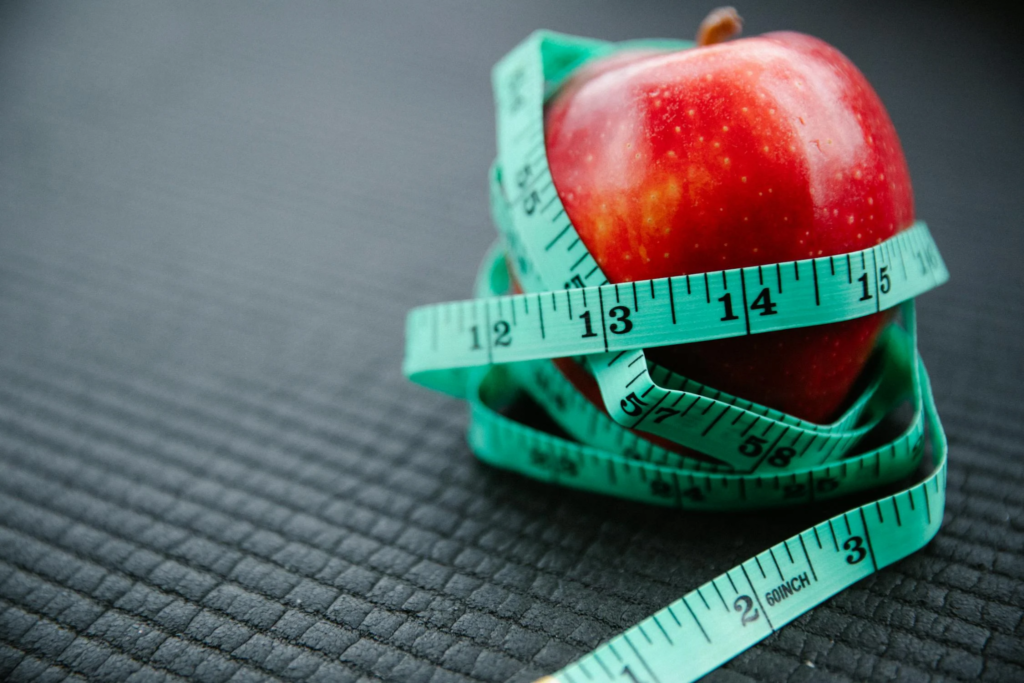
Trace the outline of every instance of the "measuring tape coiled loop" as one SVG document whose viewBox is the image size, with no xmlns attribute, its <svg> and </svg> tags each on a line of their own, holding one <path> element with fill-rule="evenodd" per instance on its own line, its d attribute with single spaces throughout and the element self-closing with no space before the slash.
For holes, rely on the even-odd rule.
<svg viewBox="0 0 1024 683">
<path fill-rule="evenodd" d="M 693 681 L 850 584 L 922 547 L 936 534 L 943 515 L 947 447 L 916 341 L 914 297 L 948 280 L 948 273 L 926 226 L 921 222 L 869 249 L 835 256 L 616 285 L 608 282 L 565 214 L 547 166 L 543 122 L 544 99 L 582 63 L 628 47 L 686 49 L 693 44 L 680 41 L 634 41 L 616 44 L 537 31 L 496 65 L 493 76 L 498 113 L 498 157 L 491 171 L 491 211 L 502 240 L 486 256 L 477 278 L 476 299 L 413 309 L 407 319 L 405 374 L 422 385 L 469 400 L 468 442 L 479 458 L 496 466 L 569 487 L 650 503 L 694 510 L 738 510 L 823 500 L 900 482 L 918 470 L 930 441 L 932 470 L 921 483 L 828 520 L 756 556 L 687 595 L 554 675 L 555 681 Z M 903 322 L 884 329 L 858 396 L 836 421 L 821 426 L 707 387 L 649 361 L 642 349 L 842 321 L 898 307 Z M 594 374 L 607 412 L 591 404 L 549 360 L 578 356 Z M 503 411 L 525 392 L 572 438 L 564 438 L 511 419 Z M 899 407 L 909 403 L 913 410 L 901 433 L 880 446 L 860 447 L 861 440 Z M 510 295 L 512 275 L 526 293 Z"/>
<path fill-rule="evenodd" d="M 512 296 L 489 290 L 484 298 L 413 309 L 408 318 L 406 373 L 417 381 L 443 389 L 453 384 L 461 391 L 462 375 L 454 379 L 447 372 L 475 366 L 587 354 L 611 415 L 617 423 L 657 435 L 715 457 L 742 472 L 775 465 L 782 457 L 817 464 L 843 457 L 873 425 L 867 423 L 851 429 L 870 400 L 868 391 L 832 425 L 817 425 L 734 397 L 706 396 L 687 389 L 690 380 L 658 368 L 658 382 L 650 373 L 642 348 L 736 336 L 849 319 L 893 307 L 949 278 L 925 225 L 920 223 L 872 249 L 834 257 L 675 278 Z M 776 276 L 766 287 L 777 292 L 771 321 L 761 330 L 721 319 L 721 293 L 708 283 L 720 282 L 727 295 L 729 278 L 763 283 L 765 270 Z M 875 277 L 884 281 L 866 300 L 862 292 Z M 854 263 L 877 266 L 854 275 Z M 798 280 L 801 262 L 804 267 L 804 281 Z M 748 309 L 745 295 L 737 299 Z"/>
<path fill-rule="evenodd" d="M 665 449 L 613 420 L 579 392 L 550 361 L 522 361 L 493 368 L 477 368 L 472 374 L 468 397 L 473 408 L 470 442 L 476 453 L 489 462 L 539 478 L 574 487 L 657 504 L 704 510 L 731 510 L 782 505 L 830 498 L 898 481 L 916 469 L 922 452 L 924 425 L 923 407 L 919 401 L 902 434 L 884 445 L 844 459 L 804 465 L 796 448 L 770 447 L 770 429 L 783 433 L 788 426 L 763 416 L 762 410 L 749 411 L 760 420 L 749 450 L 767 465 L 756 474 L 741 474 L 726 465 L 693 458 Z M 913 369 L 916 328 L 911 304 L 904 310 L 906 329 L 894 325 L 887 329 L 881 339 L 877 377 L 863 394 L 870 400 L 856 402 L 858 417 L 874 410 L 871 425 L 898 403 L 913 398 Z M 562 429 L 581 443 L 560 439 L 503 417 L 497 407 L 508 403 L 519 389 L 530 395 Z M 842 428 L 834 433 L 854 439 L 862 434 L 863 426 Z M 486 286 L 503 278 L 481 277 L 481 295 L 487 295 Z M 713 405 L 734 407 L 730 396 L 718 396 Z M 504 268 L 501 258 L 490 267 Z M 695 396 L 705 389 L 696 384 Z"/>
</svg>

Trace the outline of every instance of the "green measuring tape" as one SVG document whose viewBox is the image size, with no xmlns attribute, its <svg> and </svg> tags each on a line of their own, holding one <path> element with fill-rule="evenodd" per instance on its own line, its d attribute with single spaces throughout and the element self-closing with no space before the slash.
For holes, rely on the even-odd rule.
<svg viewBox="0 0 1024 683">
<path fill-rule="evenodd" d="M 936 534 L 943 517 L 947 446 L 917 347 L 914 297 L 948 280 L 948 273 L 926 226 L 921 222 L 873 248 L 836 256 L 616 285 L 609 283 L 566 217 L 547 166 L 543 125 L 544 98 L 584 62 L 631 47 L 691 48 L 691 42 L 641 41 L 615 44 L 537 31 L 498 63 L 493 74 L 498 114 L 498 157 L 491 174 L 491 211 L 503 240 L 485 258 L 476 286 L 477 299 L 417 308 L 408 314 L 405 374 L 425 386 L 469 400 L 471 410 L 468 440 L 477 457 L 496 466 L 565 486 L 684 509 L 727 510 L 785 505 L 836 497 L 897 482 L 916 472 L 931 442 L 930 474 L 913 487 L 839 515 L 773 547 L 692 592 L 545 680 L 572 683 L 587 681 L 665 682 L 697 679 L 852 583 L 922 548 Z M 696 383 L 648 360 L 642 349 L 842 321 L 899 306 L 903 323 L 886 328 L 860 397 L 831 425 L 814 424 Z M 582 356 L 597 380 L 608 414 L 596 408 L 561 375 L 550 358 Z M 525 391 L 576 441 L 555 436 L 506 417 L 501 411 Z M 901 405 L 909 404 L 914 412 L 900 435 L 880 447 L 857 450 L 859 440 Z M 711 457 L 701 460 L 662 447 L 642 434 L 653 434 Z M 509 264 L 526 294 L 510 295 Z"/>
</svg>

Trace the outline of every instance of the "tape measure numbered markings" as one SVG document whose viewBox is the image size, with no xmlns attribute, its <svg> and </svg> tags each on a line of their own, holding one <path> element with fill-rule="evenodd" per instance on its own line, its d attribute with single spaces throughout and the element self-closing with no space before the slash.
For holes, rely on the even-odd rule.
<svg viewBox="0 0 1024 683">
<path fill-rule="evenodd" d="M 405 373 L 416 382 L 470 401 L 468 441 L 479 458 L 497 466 L 567 486 L 681 509 L 730 510 L 800 503 L 844 495 L 900 481 L 916 470 L 924 454 L 926 432 L 932 445 L 932 472 L 923 483 L 833 518 L 775 546 L 704 585 L 545 680 L 562 682 L 695 680 L 857 580 L 918 550 L 938 532 L 944 504 L 947 447 L 917 347 L 914 297 L 948 280 L 948 273 L 926 226 L 920 222 L 873 248 L 842 255 L 618 285 L 609 283 L 564 213 L 548 169 L 543 131 L 543 99 L 580 64 L 623 48 L 640 46 L 685 49 L 693 44 L 677 41 L 639 41 L 617 44 L 538 31 L 496 65 L 493 76 L 498 113 L 498 158 L 491 170 L 491 209 L 503 243 L 487 255 L 477 280 L 477 299 L 417 308 L 408 314 Z M 876 363 L 860 397 L 831 425 L 817 425 L 706 387 L 648 361 L 642 349 L 848 320 L 900 306 L 904 327 L 892 324 L 881 337 Z M 560 438 L 507 418 L 499 410 L 521 391 L 528 392 L 575 441 Z M 608 415 L 594 407 L 548 361 L 553 357 L 584 356 L 599 385 Z M 915 411 L 901 434 L 882 446 L 855 454 L 860 439 L 907 399 Z M 707 461 L 674 452 L 644 437 L 643 431 L 712 456 Z M 507 295 L 513 274 L 527 294 Z"/>
<path fill-rule="evenodd" d="M 528 360 L 595 354 L 592 363 L 603 370 L 595 374 L 604 394 L 622 397 L 611 405 L 613 419 L 715 456 L 740 471 L 753 471 L 780 457 L 779 448 L 817 464 L 842 457 L 872 425 L 850 430 L 863 406 L 855 405 L 837 424 L 822 427 L 773 411 L 763 412 L 680 390 L 665 390 L 650 375 L 641 349 L 750 334 L 850 319 L 893 307 L 949 278 L 925 225 L 920 223 L 871 249 L 834 257 L 633 283 L 513 296 L 497 296 L 415 309 L 409 313 L 405 374 L 430 386 L 430 373 L 452 369 Z M 734 310 L 729 287 L 730 276 L 744 314 L 743 319 Z M 745 281 L 764 288 L 748 304 Z M 907 257 L 916 255 L 923 267 L 906 268 Z M 889 270 L 896 261 L 902 266 L 894 278 Z M 764 286 L 766 270 L 776 275 Z M 767 431 L 756 429 L 765 420 Z"/>
<path fill-rule="evenodd" d="M 572 683 L 587 681 L 644 681 L 665 682 L 698 679 L 844 588 L 923 547 L 938 530 L 943 514 L 945 486 L 945 442 L 931 403 L 927 409 L 933 431 L 936 471 L 918 486 L 834 517 L 777 545 L 708 582 L 545 680 Z"/>
</svg>

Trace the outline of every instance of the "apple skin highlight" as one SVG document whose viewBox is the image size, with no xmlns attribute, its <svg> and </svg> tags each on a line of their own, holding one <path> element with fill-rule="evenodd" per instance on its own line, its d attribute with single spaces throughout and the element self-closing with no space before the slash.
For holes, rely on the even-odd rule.
<svg viewBox="0 0 1024 683">
<path fill-rule="evenodd" d="M 910 226 L 915 218 L 911 185 L 903 150 L 887 112 L 867 80 L 845 56 L 821 40 L 794 32 L 779 32 L 676 52 L 634 51 L 584 65 L 556 94 L 545 111 L 546 147 L 553 180 L 570 220 L 610 282 L 618 283 L 833 255 L 871 247 Z M 650 357 L 677 372 L 721 390 L 817 423 L 828 422 L 842 409 L 889 316 L 883 313 L 845 322 L 651 350 Z M 562 361 L 558 365 L 593 401 L 595 389 Z"/>
</svg>

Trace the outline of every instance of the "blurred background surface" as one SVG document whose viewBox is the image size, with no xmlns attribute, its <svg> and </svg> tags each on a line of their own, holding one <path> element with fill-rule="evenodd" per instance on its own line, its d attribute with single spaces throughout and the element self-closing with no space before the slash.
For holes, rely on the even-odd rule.
<svg viewBox="0 0 1024 683">
<path fill-rule="evenodd" d="M 661 36 L 690 38 L 711 5 L 647 2 L 117 3 L 4 2 L 0 7 L 0 678 L 14 680 L 248 680 L 525 681 L 554 670 L 699 584 L 823 516 L 822 510 L 715 516 L 668 512 L 548 487 L 477 464 L 464 442 L 465 410 L 458 403 L 410 385 L 400 376 L 404 314 L 413 305 L 466 297 L 479 259 L 494 237 L 487 210 L 486 172 L 495 150 L 489 66 L 536 27 L 609 39 Z M 907 152 L 920 217 L 930 223 L 953 281 L 919 301 L 923 351 L 952 444 L 946 525 L 929 548 L 842 593 L 710 676 L 715 681 L 1024 680 L 1024 356 L 1022 63 L 1014 24 L 996 7 L 948 3 L 806 2 L 739 5 L 748 35 L 790 28 L 833 43 L 861 68 L 887 105 Z"/>
</svg>

